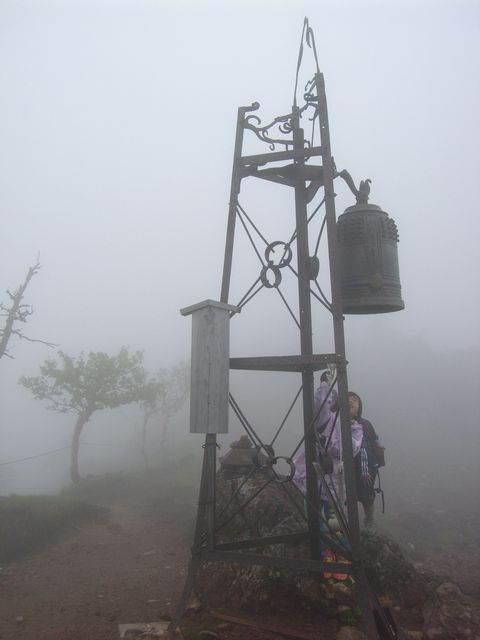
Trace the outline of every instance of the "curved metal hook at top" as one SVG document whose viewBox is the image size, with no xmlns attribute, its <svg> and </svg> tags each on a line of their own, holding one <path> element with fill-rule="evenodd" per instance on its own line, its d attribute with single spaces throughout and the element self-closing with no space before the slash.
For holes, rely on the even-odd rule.
<svg viewBox="0 0 480 640">
<path fill-rule="evenodd" d="M 317 52 L 315 42 L 314 34 L 312 29 L 309 25 L 308 17 L 305 17 L 302 32 L 296 71 L 295 88 L 294 90 L 293 105 L 297 107 L 297 93 L 299 72 L 303 56 L 303 45 L 304 37 L 308 46 L 313 50 L 316 66 L 317 73 L 320 74 Z"/>
<path fill-rule="evenodd" d="M 252 105 L 240 107 L 244 114 L 248 112 L 255 111 L 259 109 L 260 105 L 260 103 L 256 101 L 251 104 Z"/>
</svg>

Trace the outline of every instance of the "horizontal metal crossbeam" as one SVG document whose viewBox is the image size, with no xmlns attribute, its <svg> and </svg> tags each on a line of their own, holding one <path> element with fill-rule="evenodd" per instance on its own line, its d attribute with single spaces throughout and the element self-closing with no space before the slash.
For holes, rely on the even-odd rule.
<svg viewBox="0 0 480 640">
<path fill-rule="evenodd" d="M 299 542 L 309 537 L 309 531 L 300 532 L 273 536 L 268 536 L 260 538 L 255 538 L 224 543 L 216 543 L 216 550 L 229 551 L 257 547 L 263 547 L 283 543 L 289 543 L 297 541 Z"/>
<path fill-rule="evenodd" d="M 352 573 L 352 564 L 332 562 L 323 562 L 304 558 L 282 557 L 275 557 L 257 554 L 238 553 L 225 551 L 209 551 L 203 548 L 200 555 L 202 561 L 215 562 L 228 562 L 247 566 L 258 565 L 302 571 L 338 573 Z"/>
<path fill-rule="evenodd" d="M 274 162 L 288 160 L 297 160 L 322 155 L 322 146 L 315 146 L 310 148 L 304 148 L 301 152 L 292 150 L 288 151 L 283 151 L 245 156 L 238 158 L 237 162 L 243 166 L 248 166 L 255 165 L 260 166 L 268 163 L 269 162 Z"/>
<path fill-rule="evenodd" d="M 254 357 L 230 358 L 230 369 L 246 370 L 281 371 L 290 372 L 317 371 L 325 369 L 330 364 L 342 364 L 343 360 L 341 356 L 337 354 L 314 354 L 312 355 L 274 356 Z"/>
</svg>

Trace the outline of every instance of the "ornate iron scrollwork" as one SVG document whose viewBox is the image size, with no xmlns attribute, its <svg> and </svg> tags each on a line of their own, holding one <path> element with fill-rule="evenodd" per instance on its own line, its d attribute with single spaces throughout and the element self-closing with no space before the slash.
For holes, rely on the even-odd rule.
<svg viewBox="0 0 480 640">
<path fill-rule="evenodd" d="M 282 241 L 275 241 L 270 243 L 265 250 L 265 259 L 267 260 L 268 266 L 276 266 L 279 268 L 283 268 L 289 265 L 291 261 L 292 257 L 292 252 L 291 248 L 289 244 Z M 277 264 L 273 261 L 273 255 L 275 252 L 275 247 L 283 246 L 283 252 L 281 257 Z"/>
<path fill-rule="evenodd" d="M 244 119 L 244 127 L 254 132 L 255 134 L 261 141 L 269 143 L 270 150 L 274 150 L 276 144 L 281 144 L 287 147 L 293 145 L 293 139 L 288 140 L 272 137 L 269 133 L 271 128 L 278 127 L 279 132 L 284 135 L 289 135 L 292 131 L 293 126 L 292 121 L 292 113 L 286 115 L 278 116 L 271 122 L 267 125 L 261 127 L 261 119 L 255 115 L 251 115 Z M 258 124 L 253 124 L 255 122 Z"/>
<path fill-rule="evenodd" d="M 316 81 L 315 77 L 306 83 L 303 96 L 305 103 L 301 109 L 301 114 L 309 108 L 312 108 L 314 111 L 312 117 L 309 118 L 310 121 L 314 121 L 318 114 L 318 99 L 317 95 L 313 91 L 316 86 Z"/>
<path fill-rule="evenodd" d="M 274 478 L 277 483 L 283 484 L 292 481 L 296 471 L 296 467 L 291 457 L 285 456 L 276 456 L 269 459 L 267 464 L 268 464 L 274 473 Z M 289 469 L 289 473 L 285 476 L 276 473 L 273 468 L 279 461 L 284 461 L 288 465 Z"/>
<path fill-rule="evenodd" d="M 282 278 L 281 273 L 278 267 L 274 265 L 265 265 L 261 270 L 260 275 L 260 279 L 265 288 L 278 288 L 281 282 Z M 274 278 L 274 282 L 270 282 L 268 278 L 269 273 L 273 274 Z"/>
<path fill-rule="evenodd" d="M 292 259 L 292 251 L 289 243 L 286 243 L 282 241 L 274 241 L 267 246 L 265 250 L 265 257 L 267 264 L 261 269 L 260 278 L 263 285 L 267 288 L 278 288 L 282 280 L 281 269 L 289 265 Z M 277 247 L 283 247 L 283 251 L 277 263 L 275 263 L 273 255 Z M 273 282 L 269 281 L 268 275 L 273 275 L 274 279 Z"/>
</svg>

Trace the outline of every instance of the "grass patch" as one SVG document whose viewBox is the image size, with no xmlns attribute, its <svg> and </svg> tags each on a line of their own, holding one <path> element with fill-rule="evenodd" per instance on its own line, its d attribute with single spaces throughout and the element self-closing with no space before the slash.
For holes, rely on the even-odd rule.
<svg viewBox="0 0 480 640">
<path fill-rule="evenodd" d="M 61 533 L 82 522 L 92 520 L 99 516 L 104 510 L 96 506 L 91 505 L 84 501 L 67 496 L 10 496 L 0 498 L 0 562 L 7 562 L 44 545 Z"/>
<path fill-rule="evenodd" d="M 147 468 L 143 467 L 134 468 L 127 472 L 115 472 L 98 475 L 90 475 L 67 487 L 62 491 L 62 495 L 84 500 L 95 504 L 108 505 L 138 497 L 140 499 L 158 498 L 168 496 L 182 498 L 187 496 L 196 498 L 200 482 L 201 468 L 200 460 L 190 456 L 185 456 L 177 460 L 172 460 L 167 466 L 152 465 Z"/>
<path fill-rule="evenodd" d="M 67 487 L 62 491 L 62 495 L 74 499 L 97 503 L 104 503 L 108 504 L 119 499 L 123 499 L 137 495 L 141 492 L 141 483 L 138 477 L 128 473 L 120 472 L 114 472 L 100 475 L 90 475 Z"/>
</svg>

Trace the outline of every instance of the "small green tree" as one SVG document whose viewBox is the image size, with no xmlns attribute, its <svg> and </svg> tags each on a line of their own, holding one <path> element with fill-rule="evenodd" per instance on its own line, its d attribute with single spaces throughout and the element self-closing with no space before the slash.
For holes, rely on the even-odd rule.
<svg viewBox="0 0 480 640">
<path fill-rule="evenodd" d="M 163 383 L 156 379 L 148 380 L 141 391 L 139 400 L 138 402 L 142 410 L 143 416 L 141 439 L 141 453 L 146 468 L 148 468 L 147 444 L 147 430 L 149 421 L 160 412 L 162 408 L 163 401 L 165 397 L 165 387 Z"/>
<path fill-rule="evenodd" d="M 149 422 L 156 416 L 160 416 L 161 426 L 160 445 L 162 453 L 164 452 L 168 431 L 168 426 L 171 419 L 182 407 L 188 395 L 189 389 L 189 370 L 186 364 L 182 363 L 168 369 L 161 369 L 156 377 L 147 382 L 144 387 L 139 401 L 143 414 L 141 451 L 146 467 L 148 467 L 147 450 L 147 431 Z"/>
<path fill-rule="evenodd" d="M 146 374 L 143 365 L 143 353 L 139 351 L 130 354 L 127 348 L 122 347 L 117 355 L 111 356 L 102 352 L 90 352 L 86 357 L 82 352 L 76 359 L 59 350 L 58 355 L 59 360 L 47 359 L 40 367 L 41 375 L 34 377 L 20 377 L 20 384 L 30 390 L 36 399 L 49 401 L 47 408 L 59 412 L 70 412 L 78 414 L 72 436 L 70 474 L 72 482 L 77 482 L 81 479 L 78 466 L 78 457 L 81 431 L 94 412 L 105 409 L 111 409 L 137 401 L 141 398 L 146 382 Z"/>
<path fill-rule="evenodd" d="M 162 428 L 160 442 L 161 451 L 164 452 L 168 433 L 168 427 L 171 419 L 181 408 L 184 404 L 189 394 L 189 378 L 190 368 L 186 363 L 182 363 L 169 369 L 164 369 L 159 372 L 159 380 L 163 382 L 165 390 L 160 413 L 162 417 Z"/>
</svg>

